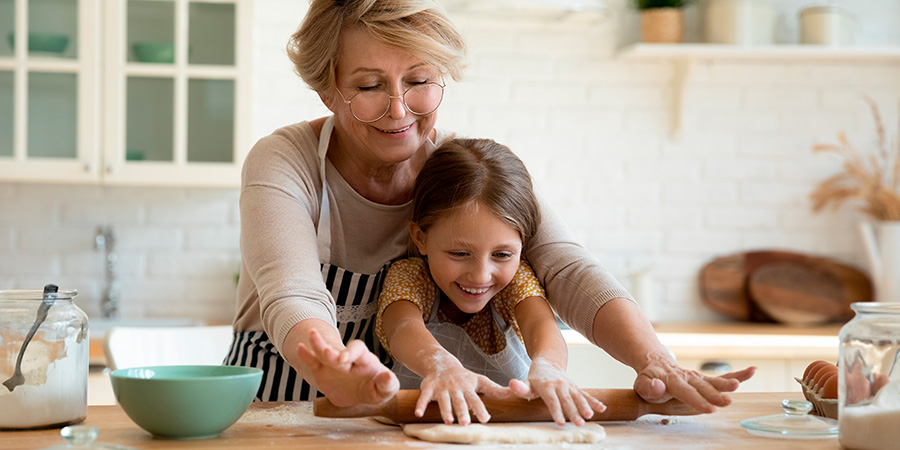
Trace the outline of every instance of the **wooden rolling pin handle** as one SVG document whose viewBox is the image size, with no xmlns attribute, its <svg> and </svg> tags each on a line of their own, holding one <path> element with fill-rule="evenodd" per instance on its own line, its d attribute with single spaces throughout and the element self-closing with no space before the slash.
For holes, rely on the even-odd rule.
<svg viewBox="0 0 900 450">
<path fill-rule="evenodd" d="M 316 399 L 314 405 L 314 415 L 322 417 L 356 417 L 383 416 L 397 423 L 436 423 L 443 422 L 436 402 L 430 402 L 422 417 L 415 416 L 414 412 L 419 390 L 400 390 L 397 395 L 383 405 L 361 405 L 350 407 L 337 407 L 325 398 Z M 585 390 L 605 404 L 607 408 L 606 412 L 594 414 L 592 421 L 627 421 L 634 420 L 645 414 L 678 415 L 689 415 L 700 414 L 695 409 L 677 400 L 672 400 L 659 404 L 648 403 L 642 399 L 631 389 L 587 389 Z M 552 420 L 549 411 L 541 399 L 528 401 L 520 398 L 497 399 L 482 397 L 493 422 L 519 422 L 548 421 Z"/>
</svg>

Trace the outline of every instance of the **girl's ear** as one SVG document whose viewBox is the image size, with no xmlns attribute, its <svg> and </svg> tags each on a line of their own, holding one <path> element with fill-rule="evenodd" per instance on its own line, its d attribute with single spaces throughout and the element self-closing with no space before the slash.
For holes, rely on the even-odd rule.
<svg viewBox="0 0 900 450">
<path fill-rule="evenodd" d="M 425 256 L 427 255 L 425 243 L 426 235 L 424 231 L 416 224 L 410 221 L 409 226 L 409 232 L 411 239 L 416 246 L 420 255 Z"/>
</svg>

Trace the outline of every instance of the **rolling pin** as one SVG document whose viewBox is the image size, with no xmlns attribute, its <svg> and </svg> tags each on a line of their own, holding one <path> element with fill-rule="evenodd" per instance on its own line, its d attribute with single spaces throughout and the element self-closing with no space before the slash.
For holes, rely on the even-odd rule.
<svg viewBox="0 0 900 450">
<path fill-rule="evenodd" d="M 342 418 L 381 416 L 399 424 L 408 423 L 440 423 L 442 420 L 437 402 L 430 402 L 421 418 L 414 415 L 415 404 L 420 394 L 420 390 L 400 390 L 394 397 L 380 405 L 358 405 L 347 407 L 334 406 L 327 398 L 317 398 L 314 402 L 314 415 L 319 417 Z M 700 413 L 681 401 L 673 400 L 658 404 L 650 403 L 642 399 L 631 389 L 584 389 L 606 405 L 607 409 L 602 413 L 595 412 L 590 421 L 632 421 L 646 414 L 675 415 L 695 415 Z M 481 397 L 491 417 L 491 422 L 531 422 L 552 421 L 548 408 L 541 399 L 527 400 L 516 397 L 498 399 L 498 398 Z"/>
</svg>

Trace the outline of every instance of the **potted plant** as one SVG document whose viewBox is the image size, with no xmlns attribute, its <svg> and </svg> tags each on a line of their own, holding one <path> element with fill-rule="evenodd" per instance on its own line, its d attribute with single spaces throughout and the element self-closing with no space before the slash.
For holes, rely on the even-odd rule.
<svg viewBox="0 0 900 450">
<path fill-rule="evenodd" d="M 678 43 L 683 40 L 684 28 L 683 8 L 694 1 L 692 0 L 631 0 L 633 7 L 640 11 L 642 41 L 649 43 Z"/>
<path fill-rule="evenodd" d="M 859 151 L 842 132 L 838 134 L 838 143 L 814 145 L 813 151 L 818 152 L 832 152 L 840 155 L 843 161 L 842 171 L 822 181 L 811 194 L 813 212 L 817 212 L 829 206 L 833 211 L 850 200 L 861 203 L 860 211 L 870 219 L 860 222 L 860 230 L 875 287 L 876 301 L 900 301 L 900 136 L 889 139 L 877 104 L 870 98 L 866 98 L 873 116 L 876 134 L 876 142 L 873 151 Z"/>
</svg>

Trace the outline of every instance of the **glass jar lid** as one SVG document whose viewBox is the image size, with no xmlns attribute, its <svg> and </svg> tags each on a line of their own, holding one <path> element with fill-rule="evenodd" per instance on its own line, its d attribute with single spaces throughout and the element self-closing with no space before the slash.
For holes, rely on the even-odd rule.
<svg viewBox="0 0 900 450">
<path fill-rule="evenodd" d="M 874 313 L 883 314 L 900 315 L 900 302 L 854 302 L 849 306 L 857 313 Z"/>
<path fill-rule="evenodd" d="M 838 436 L 838 422 L 832 419 L 807 414 L 812 410 L 812 404 L 805 400 L 785 400 L 780 403 L 785 413 L 742 420 L 740 425 L 748 430 L 751 434 L 768 437 L 803 439 L 829 438 Z"/>
<path fill-rule="evenodd" d="M 87 426 L 67 426 L 60 431 L 61 437 L 65 440 L 65 444 L 55 446 L 44 449 L 47 450 L 138 450 L 132 447 L 114 444 L 95 442 L 99 434 L 99 430 L 95 427 Z"/>
<path fill-rule="evenodd" d="M 41 290 L 0 290 L 0 300 L 43 300 L 45 293 Z M 69 300 L 78 295 L 78 291 L 73 289 L 74 290 L 59 290 L 56 292 L 48 292 L 46 295 L 48 299 L 54 299 Z"/>
</svg>

